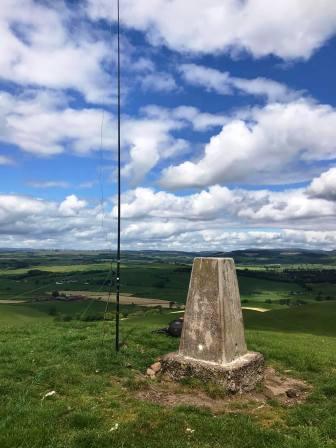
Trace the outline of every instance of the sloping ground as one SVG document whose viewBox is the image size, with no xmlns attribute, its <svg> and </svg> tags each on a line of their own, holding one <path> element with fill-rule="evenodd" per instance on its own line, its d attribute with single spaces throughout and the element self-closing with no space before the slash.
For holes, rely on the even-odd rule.
<svg viewBox="0 0 336 448">
<path fill-rule="evenodd" d="M 274 331 L 274 329 L 283 332 L 308 333 L 319 335 L 334 336 L 336 329 L 336 301 L 327 302 L 312 304 L 290 308 L 282 310 L 272 310 L 267 313 L 262 314 L 245 311 L 244 316 L 247 327 L 260 330 L 267 330 Z"/>
<path fill-rule="evenodd" d="M 43 319 L 47 318 L 47 314 L 44 313 L 36 309 L 32 306 L 19 303 L 17 304 L 5 304 L 0 306 L 0 330 L 5 326 L 14 326 L 22 324 L 31 323 L 35 325 L 37 321 Z"/>
<path fill-rule="evenodd" d="M 45 318 L 29 316 L 29 323 L 18 324 L 18 315 L 27 305 L 3 305 L 0 311 L 6 310 L 7 318 L 0 321 L 0 448 L 135 448 L 184 448 L 188 447 L 203 448 L 334 448 L 336 443 L 336 326 L 330 323 L 335 320 L 336 312 L 334 304 L 318 304 L 297 309 L 264 313 L 245 311 L 248 348 L 264 353 L 267 363 L 286 375 L 303 380 L 312 385 L 314 389 L 306 402 L 289 408 L 270 400 L 265 407 L 257 409 L 256 404 L 248 402 L 230 412 L 220 411 L 216 414 L 202 408 L 183 405 L 173 408 L 141 401 L 135 396 L 153 385 L 148 380 L 139 382 L 137 378 L 159 355 L 176 350 L 179 340 L 161 335 L 153 334 L 152 330 L 165 326 L 172 316 L 167 312 L 155 313 L 151 310 L 122 322 L 122 350 L 118 355 L 114 351 L 113 325 L 109 322 L 88 323 L 84 322 L 58 322 L 41 313 Z M 188 386 L 196 391 L 203 390 L 210 395 L 218 392 L 191 382 Z"/>
</svg>

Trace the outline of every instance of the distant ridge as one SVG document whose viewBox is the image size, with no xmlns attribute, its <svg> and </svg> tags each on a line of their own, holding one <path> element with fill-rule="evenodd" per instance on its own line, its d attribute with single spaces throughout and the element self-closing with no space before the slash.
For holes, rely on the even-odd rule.
<svg viewBox="0 0 336 448">
<path fill-rule="evenodd" d="M 190 252 L 186 251 L 166 250 L 123 250 L 123 259 L 145 259 L 148 261 L 156 262 L 167 261 L 171 263 L 190 263 L 194 257 L 226 257 L 233 258 L 237 264 L 256 264 L 260 265 L 281 264 L 313 264 L 336 265 L 336 249 L 328 251 L 320 250 L 313 250 L 298 248 L 287 248 L 263 249 L 252 248 L 232 251 L 202 251 L 198 252 L 194 251 Z M 96 256 L 99 261 L 105 258 L 110 260 L 111 252 L 104 250 L 78 250 L 46 249 L 1 248 L 0 249 L 0 254 L 14 254 L 10 257 L 15 258 L 15 253 L 25 254 L 29 254 L 34 257 L 39 254 L 51 254 L 58 253 L 77 254 L 80 256 Z"/>
</svg>

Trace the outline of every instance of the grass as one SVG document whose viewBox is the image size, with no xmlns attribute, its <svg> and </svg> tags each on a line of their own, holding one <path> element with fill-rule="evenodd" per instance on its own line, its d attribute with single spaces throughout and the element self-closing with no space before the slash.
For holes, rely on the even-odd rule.
<svg viewBox="0 0 336 448">
<path fill-rule="evenodd" d="M 291 374 L 309 381 L 315 387 L 308 402 L 290 409 L 273 403 L 267 416 L 242 410 L 231 414 L 214 415 L 209 411 L 191 407 L 166 408 L 138 400 L 133 392 L 137 376 L 160 355 L 177 349 L 178 340 L 150 333 L 152 330 L 166 325 L 172 316 L 166 312 L 149 311 L 135 315 L 122 322 L 122 337 L 124 344 L 118 356 L 113 349 L 114 337 L 112 324 L 108 322 L 87 323 L 76 321 L 64 323 L 55 321 L 42 306 L 24 305 L 3 305 L 0 310 L 0 448 L 92 448 L 123 447 L 156 448 L 161 445 L 170 448 L 199 447 L 258 448 L 331 448 L 336 446 L 336 330 L 335 325 L 336 303 L 303 306 L 299 308 L 265 313 L 245 312 L 248 346 L 265 354 L 267 363 L 281 370 L 291 370 Z M 55 390 L 57 395 L 43 399 L 45 393 Z M 186 432 L 189 427 L 195 432 Z M 136 387 L 146 387 L 144 383 Z"/>
<path fill-rule="evenodd" d="M 110 265 L 106 263 L 93 263 L 93 264 L 37 266 L 38 272 L 29 273 L 32 269 L 24 268 L 7 271 L 0 271 L 0 299 L 35 300 L 46 298 L 51 290 L 74 291 L 96 291 L 107 292 L 109 288 L 108 282 Z M 186 299 L 190 275 L 189 266 L 164 263 L 130 263 L 123 271 L 121 288 L 123 292 L 140 297 L 159 299 L 163 299 L 180 303 L 184 303 Z M 324 291 L 323 284 L 312 284 L 312 291 L 308 292 L 300 285 L 294 282 L 278 281 L 273 279 L 255 278 L 238 270 L 238 277 L 242 299 L 243 300 L 259 304 L 271 301 L 273 303 L 282 299 L 303 299 L 307 301 L 313 301 L 321 289 Z M 326 284 L 328 295 L 335 296 L 336 291 L 335 284 Z"/>
<path fill-rule="evenodd" d="M 106 264 L 83 264 L 76 266 L 67 265 L 51 266 L 37 266 L 38 273 L 29 274 L 30 268 L 19 269 L 0 272 L 0 299 L 37 299 L 46 296 L 47 292 L 55 289 L 66 291 L 78 290 L 87 291 L 101 291 L 105 292 L 109 290 L 108 282 L 110 265 Z M 165 299 L 183 303 L 186 298 L 190 273 L 189 269 L 179 265 L 163 263 L 139 264 L 134 263 L 129 265 L 123 270 L 122 285 L 123 292 L 146 298 Z"/>
<path fill-rule="evenodd" d="M 285 333 L 308 333 L 313 335 L 328 336 L 335 336 L 336 332 L 335 325 L 336 302 L 326 302 L 318 304 L 310 304 L 303 306 L 288 309 L 278 310 L 273 310 L 266 313 L 260 313 L 261 315 L 251 312 L 245 310 L 245 320 L 249 328 L 271 331 L 275 329 Z"/>
<path fill-rule="evenodd" d="M 271 280 L 249 277 L 245 277 L 241 274 L 239 277 L 239 284 L 242 300 L 246 299 L 250 300 L 254 302 L 265 302 L 265 300 L 272 300 L 272 301 L 289 298 L 293 292 L 302 294 L 305 290 L 300 286 L 295 283 L 291 282 L 283 282 Z"/>
</svg>

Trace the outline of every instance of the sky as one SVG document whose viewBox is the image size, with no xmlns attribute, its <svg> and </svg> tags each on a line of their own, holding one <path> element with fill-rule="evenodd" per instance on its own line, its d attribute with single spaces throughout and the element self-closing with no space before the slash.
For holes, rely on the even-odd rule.
<svg viewBox="0 0 336 448">
<path fill-rule="evenodd" d="M 336 0 L 285 0 L 274 2 L 262 0 L 121 0 L 122 127 L 122 249 L 142 250 L 226 251 L 249 248 L 295 248 L 336 250 Z M 116 164 L 117 160 L 116 85 L 116 0 L 0 0 L 0 248 L 70 249 L 114 249 L 116 237 Z"/>
</svg>

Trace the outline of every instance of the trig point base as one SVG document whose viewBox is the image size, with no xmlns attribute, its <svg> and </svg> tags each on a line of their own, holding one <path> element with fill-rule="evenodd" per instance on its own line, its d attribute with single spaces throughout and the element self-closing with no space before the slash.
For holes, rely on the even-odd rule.
<svg viewBox="0 0 336 448">
<path fill-rule="evenodd" d="M 213 382 L 232 392 L 242 392 L 252 390 L 263 379 L 264 367 L 264 358 L 260 353 L 248 352 L 246 347 L 239 291 L 235 267 L 233 259 L 217 258 L 195 258 L 193 265 L 185 313 L 184 322 L 179 351 L 165 356 L 161 360 L 162 372 L 175 380 L 191 377 Z"/>
</svg>

